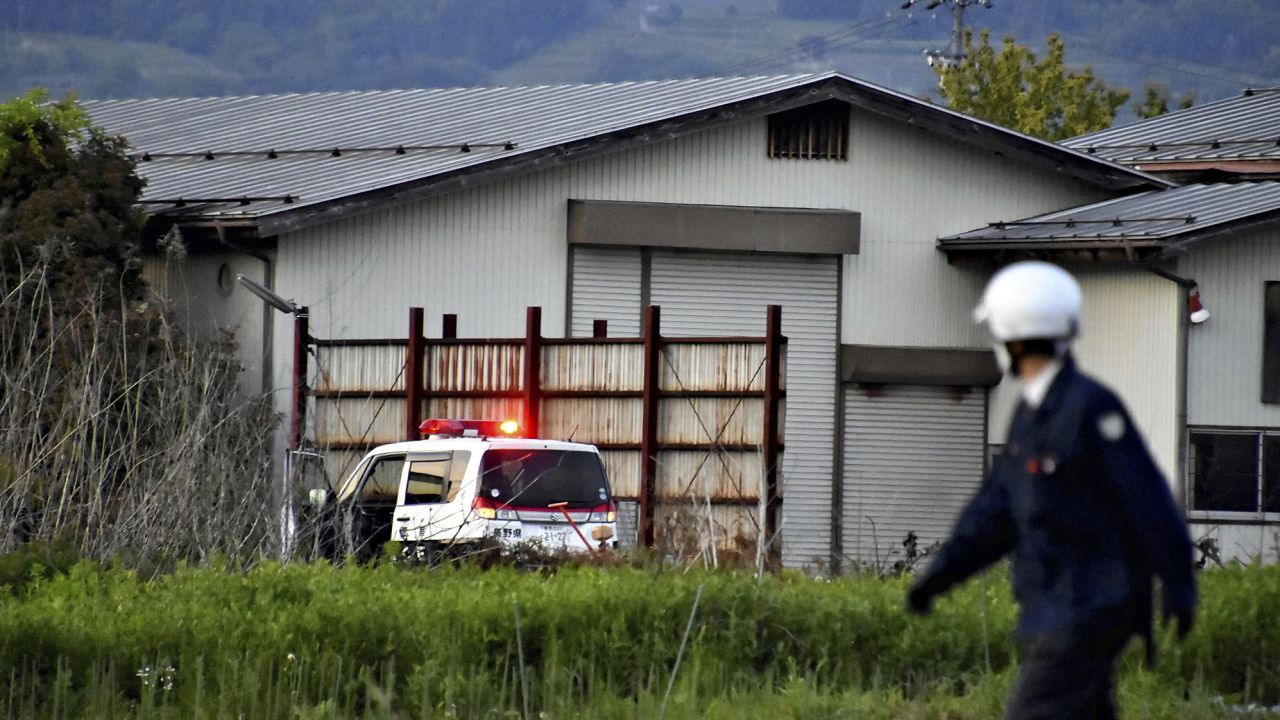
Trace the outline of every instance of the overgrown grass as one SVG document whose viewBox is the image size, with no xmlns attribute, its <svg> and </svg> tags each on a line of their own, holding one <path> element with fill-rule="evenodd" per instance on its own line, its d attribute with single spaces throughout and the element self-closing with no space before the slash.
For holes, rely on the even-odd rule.
<svg viewBox="0 0 1280 720">
<path fill-rule="evenodd" d="M 822 581 L 792 574 L 759 578 L 735 572 L 681 572 L 666 566 L 569 567 L 552 574 L 468 567 L 409 570 L 391 565 L 364 567 L 266 563 L 248 572 L 188 568 L 147 582 L 127 571 L 80 564 L 52 577 L 36 568 L 24 586 L 0 597 L 0 666 L 12 669 L 0 682 L 0 703 L 8 717 L 523 717 L 620 717 L 747 717 L 988 718 L 998 716 L 1014 669 L 1009 637 L 1015 610 L 1001 573 L 982 578 L 940 602 L 935 615 L 919 620 L 901 612 L 906 578 Z M 1161 636 L 1165 664 L 1155 673 L 1141 669 L 1136 644 L 1123 663 L 1122 701 L 1132 718 L 1220 717 L 1225 702 L 1280 703 L 1280 569 L 1236 568 L 1205 573 L 1202 622 L 1184 646 Z M 699 587 L 703 593 L 672 693 L 663 709 L 667 685 Z"/>
</svg>

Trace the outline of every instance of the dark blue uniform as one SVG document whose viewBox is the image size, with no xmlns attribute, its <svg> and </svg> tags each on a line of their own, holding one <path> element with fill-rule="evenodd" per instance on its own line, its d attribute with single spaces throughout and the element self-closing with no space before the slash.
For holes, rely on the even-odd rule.
<svg viewBox="0 0 1280 720">
<path fill-rule="evenodd" d="M 1188 626 L 1197 599 L 1192 571 L 1192 546 L 1183 516 L 1120 400 L 1110 390 L 1078 371 L 1068 356 L 1037 410 L 1021 402 L 1014 416 L 1004 451 L 995 459 L 989 478 L 959 518 L 951 538 L 912 589 L 911 604 L 925 610 L 931 598 L 1012 552 L 1012 588 L 1021 608 L 1016 634 L 1022 651 L 1022 668 L 1006 718 L 1112 718 L 1111 683 L 1113 660 L 1133 633 L 1150 638 L 1153 575 L 1162 579 L 1164 608 Z"/>
</svg>

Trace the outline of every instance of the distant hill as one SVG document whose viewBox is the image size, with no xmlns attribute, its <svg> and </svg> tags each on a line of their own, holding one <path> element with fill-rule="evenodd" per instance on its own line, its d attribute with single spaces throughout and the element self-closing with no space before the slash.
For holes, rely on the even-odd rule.
<svg viewBox="0 0 1280 720">
<path fill-rule="evenodd" d="M 0 7 L 0 94 L 10 96 L 41 85 L 58 94 L 74 88 L 84 98 L 244 94 L 343 89 L 610 81 L 696 76 L 768 74 L 834 69 L 914 94 L 926 94 L 935 84 L 921 51 L 946 44 L 952 20 L 947 9 L 902 11 L 898 0 L 294 0 L 267 4 L 258 0 L 11 0 Z M 1064 35 L 1070 63 L 1091 65 L 1108 82 L 1138 91 L 1146 80 L 1162 81 L 1178 94 L 1194 89 L 1202 101 L 1234 94 L 1245 86 L 1280 85 L 1280 3 L 1273 0 L 996 0 L 994 10 L 970 9 L 971 25 L 991 28 L 995 39 L 1009 33 L 1038 49 L 1051 31 Z"/>
</svg>

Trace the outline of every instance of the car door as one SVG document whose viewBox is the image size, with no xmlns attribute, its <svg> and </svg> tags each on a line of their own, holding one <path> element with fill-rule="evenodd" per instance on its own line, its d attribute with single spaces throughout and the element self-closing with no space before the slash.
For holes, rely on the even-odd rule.
<svg viewBox="0 0 1280 720">
<path fill-rule="evenodd" d="M 467 515 L 462 491 L 470 456 L 469 451 L 460 450 L 449 452 L 417 453 L 408 455 L 395 518 L 395 534 L 397 539 L 409 542 L 428 542 L 446 545 L 473 539 L 465 535 L 464 526 Z"/>
<path fill-rule="evenodd" d="M 375 557 L 390 538 L 393 517 L 397 502 L 398 491 L 406 462 L 406 454 L 392 454 L 373 457 L 365 468 L 354 489 L 347 514 L 351 552 L 359 560 L 364 561 Z"/>
</svg>

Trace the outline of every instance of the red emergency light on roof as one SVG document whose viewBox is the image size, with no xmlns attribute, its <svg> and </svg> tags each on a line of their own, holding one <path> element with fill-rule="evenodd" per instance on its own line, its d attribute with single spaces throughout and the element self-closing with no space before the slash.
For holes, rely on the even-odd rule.
<svg viewBox="0 0 1280 720">
<path fill-rule="evenodd" d="M 435 418 L 424 420 L 419 427 L 421 436 L 483 437 L 521 437 L 519 423 L 513 420 L 478 420 L 444 419 Z"/>
</svg>

